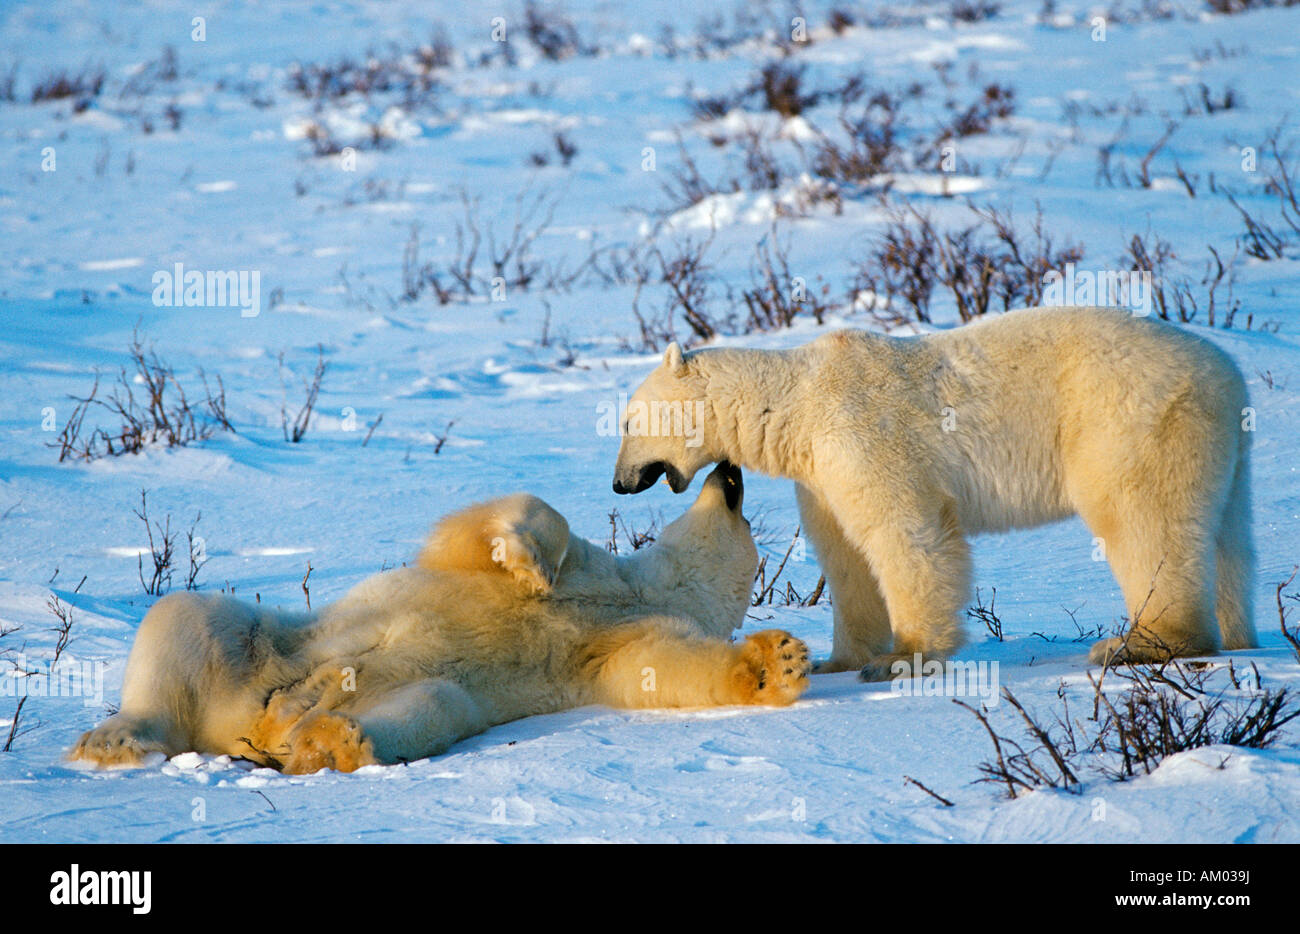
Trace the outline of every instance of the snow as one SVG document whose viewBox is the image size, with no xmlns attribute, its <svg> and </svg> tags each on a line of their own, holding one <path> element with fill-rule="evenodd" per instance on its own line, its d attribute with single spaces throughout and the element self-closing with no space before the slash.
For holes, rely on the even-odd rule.
<svg viewBox="0 0 1300 934">
<path fill-rule="evenodd" d="M 668 21 L 683 44 L 694 30 L 673 2 L 568 2 L 566 12 L 605 52 L 549 63 L 515 31 L 516 66 L 468 63 L 490 49 L 488 17 L 448 2 L 219 2 L 207 16 L 205 43 L 190 40 L 192 5 L 166 0 L 106 12 L 91 0 L 0 9 L 0 61 L 20 60 L 17 102 L 0 102 L 0 320 L 0 623 L 21 625 L 29 656 L 49 657 L 51 592 L 74 610 L 72 657 L 104 664 L 104 704 L 116 704 L 133 632 L 149 605 L 136 570 L 145 535 L 132 510 L 147 487 L 151 515 L 202 536 L 210 560 L 198 577 L 203 588 L 300 608 L 308 562 L 313 606 L 337 597 L 366 576 L 411 559 L 434 519 L 472 500 L 525 488 L 543 497 L 594 541 L 605 541 L 612 508 L 638 528 L 688 505 L 661 486 L 632 499 L 610 492 L 617 439 L 596 434 L 597 406 L 633 389 L 658 358 L 638 349 L 632 287 L 582 280 L 569 291 L 510 291 L 505 301 L 402 301 L 402 253 L 418 224 L 421 263 L 452 258 L 464 188 L 500 236 L 509 235 L 521 190 L 555 203 L 555 218 L 534 243 L 539 258 L 572 269 L 596 246 L 717 233 L 710 260 L 725 281 L 746 284 L 755 242 L 780 223 L 795 273 L 846 289 L 853 261 L 886 220 L 873 191 L 789 217 L 790 190 L 723 192 L 689 208 L 671 204 L 661 187 L 677 164 L 676 131 L 710 180 L 738 166 L 733 149 L 710 144 L 711 130 L 777 129 L 772 114 L 734 112 L 713 126 L 692 118 L 691 97 L 741 89 L 773 51 L 759 38 L 708 55 L 664 57 L 657 38 Z M 75 697 L 31 697 L 13 751 L 0 754 L 0 841 L 1020 841 L 1300 842 L 1300 729 L 1265 751 L 1214 747 L 1173 755 L 1149 775 L 1115 784 L 1086 769 L 1081 794 L 1042 789 L 1012 801 L 976 778 L 992 750 L 977 720 L 946 697 L 902 696 L 848 674 L 821 675 L 793 708 L 629 712 L 588 707 L 499 726 L 435 759 L 343 775 L 285 776 L 238 760 L 189 753 L 141 769 L 98 772 L 66 764 L 61 754 L 108 710 Z M 1112 268 L 1135 232 L 1168 238 L 1184 271 L 1199 275 L 1210 243 L 1229 253 L 1241 219 L 1223 197 L 1187 197 L 1174 168 L 1233 187 L 1252 210 L 1269 211 L 1260 173 L 1243 173 L 1241 146 L 1256 146 L 1300 101 L 1295 8 L 1204 18 L 1192 0 L 1186 17 L 1109 23 L 1106 42 L 1091 41 L 1090 4 L 1062 2 L 1051 27 L 1036 23 L 1037 0 L 1009 0 L 994 20 L 951 26 L 937 3 L 897 28 L 821 30 L 831 3 L 805 3 L 814 43 L 793 53 L 817 88 L 865 67 L 873 87 L 937 82 L 933 62 L 947 62 L 962 106 L 989 80 L 1016 88 L 1017 114 L 990 134 L 961 140 L 958 154 L 980 174 L 897 173 L 892 193 L 959 220 L 967 198 L 1013 206 L 1022 223 L 1040 206 L 1053 239 L 1086 244 L 1082 268 Z M 1300 259 L 1293 240 L 1283 260 L 1242 262 L 1234 290 L 1257 329 L 1189 327 L 1228 350 L 1246 373 L 1258 422 L 1253 452 L 1260 650 L 1233 654 L 1235 666 L 1258 665 L 1265 686 L 1300 685 L 1300 664 L 1278 635 L 1272 589 L 1300 559 L 1300 310 Z M 975 542 L 976 584 L 995 588 L 1006 641 L 997 643 L 973 620 L 963 658 L 989 663 L 1028 708 L 1050 714 L 1063 681 L 1076 709 L 1087 707 L 1086 652 L 1066 609 L 1086 628 L 1114 626 L 1124 609 L 1117 588 L 1079 521 Z M 112 381 L 136 326 L 193 395 L 200 367 L 223 378 L 237 434 L 90 463 L 58 462 L 43 410 L 53 407 L 59 428 L 95 376 Z M 442 22 L 456 51 L 431 107 L 392 95 L 314 105 L 285 88 L 290 67 L 419 43 Z M 179 263 L 192 270 L 260 270 L 261 309 L 154 306 L 151 275 Z M 775 565 L 799 522 L 788 482 L 748 475 L 746 509 Z M 67 101 L 27 104 L 23 91 L 50 68 L 105 62 L 107 89 L 78 115 Z M 315 422 L 300 445 L 282 440 L 280 353 L 292 409 L 321 346 L 328 364 Z M 755 607 L 745 628 L 786 627 L 824 657 L 831 647 L 829 607 Z M 1133 173 L 1170 118 L 1180 126 L 1153 163 L 1150 189 L 1097 185 L 1097 150 L 1127 124 L 1114 156 Z M 320 122 L 345 146 L 379 125 L 387 145 L 356 150 L 354 172 L 337 156 L 315 158 L 304 135 Z M 121 83 L 168 45 L 176 48 L 179 76 L 137 96 L 120 95 Z M 836 123 L 832 101 L 781 127 L 780 159 Z M 1200 84 L 1236 90 L 1243 105 L 1210 115 L 1185 115 L 1183 94 Z M 821 331 L 802 319 L 789 331 L 719 338 L 719 343 L 791 347 Z M 819 575 L 812 551 L 786 569 L 804 594 Z M 878 326 L 869 313 L 838 308 L 826 325 Z M 789 29 L 784 6 L 752 7 L 769 30 Z M 563 168 L 552 140 L 562 130 L 579 149 Z M 1020 736 L 1004 702 L 989 715 L 1008 734 Z M 908 775 L 955 803 L 949 809 L 904 779 Z M 657 171 L 642 171 L 643 147 L 656 147 Z M 173 101 L 183 114 L 174 131 L 162 114 Z M 0 697 L 0 734 L 12 707 Z M 41 171 L 50 146 L 58 168 Z"/>
</svg>

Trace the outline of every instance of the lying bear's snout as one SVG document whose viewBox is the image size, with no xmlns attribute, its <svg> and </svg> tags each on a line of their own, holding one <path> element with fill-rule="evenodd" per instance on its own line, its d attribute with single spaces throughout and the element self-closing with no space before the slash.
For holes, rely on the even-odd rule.
<svg viewBox="0 0 1300 934">
<path fill-rule="evenodd" d="M 734 512 L 738 510 L 743 500 L 743 478 L 740 468 L 727 461 L 723 461 L 718 464 L 716 470 L 719 474 L 723 484 L 725 498 L 728 509 Z"/>
</svg>

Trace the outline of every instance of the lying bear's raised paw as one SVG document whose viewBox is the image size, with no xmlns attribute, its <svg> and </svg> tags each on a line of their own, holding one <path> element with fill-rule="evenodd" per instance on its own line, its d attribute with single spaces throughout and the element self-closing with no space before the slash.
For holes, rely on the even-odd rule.
<svg viewBox="0 0 1300 934">
<path fill-rule="evenodd" d="M 807 647 L 802 641 L 781 630 L 765 630 L 748 636 L 742 648 L 742 663 L 745 667 L 747 703 L 784 706 L 792 703 L 807 689 L 812 668 Z"/>
</svg>

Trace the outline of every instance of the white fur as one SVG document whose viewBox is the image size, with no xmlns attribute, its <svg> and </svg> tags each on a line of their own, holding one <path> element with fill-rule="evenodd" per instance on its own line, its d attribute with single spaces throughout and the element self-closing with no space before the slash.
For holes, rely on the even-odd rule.
<svg viewBox="0 0 1300 934">
<path fill-rule="evenodd" d="M 237 755 L 293 772 L 397 762 L 437 754 L 461 738 L 514 718 L 594 703 L 631 707 L 670 707 L 749 703 L 790 704 L 807 685 L 807 649 L 784 632 L 760 631 L 738 646 L 725 640 L 744 621 L 757 560 L 748 525 L 740 511 L 740 472 L 719 467 L 688 512 L 664 529 L 654 546 L 618 558 L 570 533 L 566 520 L 538 498 L 522 494 L 472 506 L 445 519 L 434 531 L 416 566 L 375 575 L 317 614 L 290 613 L 217 595 L 175 594 L 158 601 L 143 620 L 128 662 L 120 712 L 83 736 L 71 755 L 103 765 L 138 764 L 154 752 L 172 755 L 189 750 Z"/>
<path fill-rule="evenodd" d="M 967 535 L 1034 526 L 1078 513 L 1101 540 L 1134 621 L 1125 652 L 1135 658 L 1255 646 L 1251 602 L 1254 559 L 1251 538 L 1246 388 L 1237 366 L 1212 344 L 1174 326 L 1105 308 L 1024 309 L 930 336 L 894 339 L 853 331 L 834 332 L 791 351 L 708 349 L 685 354 L 673 347 L 630 402 L 706 402 L 703 442 L 691 448 L 674 436 L 625 436 L 620 450 L 614 488 L 635 489 L 646 465 L 665 464 L 687 481 L 701 466 L 720 460 L 796 481 L 803 526 L 816 547 L 834 599 L 835 635 L 828 671 L 864 666 L 864 677 L 885 677 L 894 658 L 949 653 L 962 642 L 961 615 L 972 588 Z M 1120 646 L 1113 639 L 1096 645 L 1093 658 L 1102 662 Z"/>
</svg>

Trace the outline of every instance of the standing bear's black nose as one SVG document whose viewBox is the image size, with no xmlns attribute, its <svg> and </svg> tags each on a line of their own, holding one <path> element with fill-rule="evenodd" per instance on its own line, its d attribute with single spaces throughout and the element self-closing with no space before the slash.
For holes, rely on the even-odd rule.
<svg viewBox="0 0 1300 934">
<path fill-rule="evenodd" d="M 633 494 L 641 492 L 653 485 L 665 472 L 667 466 L 664 462 L 660 461 L 642 466 L 632 471 L 617 470 L 613 484 L 613 491 L 617 494 Z"/>
</svg>

